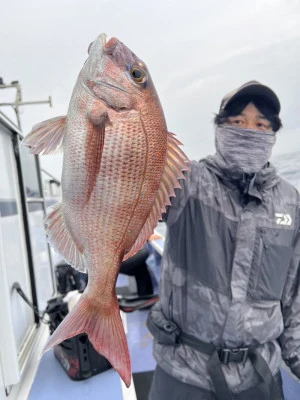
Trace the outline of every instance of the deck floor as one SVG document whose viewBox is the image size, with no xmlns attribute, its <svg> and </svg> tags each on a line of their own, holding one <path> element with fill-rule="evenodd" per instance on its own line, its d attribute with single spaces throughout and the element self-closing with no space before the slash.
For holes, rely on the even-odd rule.
<svg viewBox="0 0 300 400">
<path fill-rule="evenodd" d="M 134 383 L 136 387 L 136 395 L 132 389 L 128 391 L 123 391 L 119 376 L 115 371 L 111 369 L 86 380 L 80 381 L 72 381 L 67 375 L 60 364 L 56 359 L 52 350 L 47 353 L 42 357 L 28 400 L 64 400 L 67 398 L 74 400 L 100 400 L 104 399 L 119 400 L 127 399 L 138 400 L 146 400 L 151 377 L 151 373 L 155 368 L 156 363 L 152 355 L 152 338 L 146 326 L 146 320 L 148 311 L 144 310 L 126 314 L 127 330 L 127 337 L 131 358 Z M 300 384 L 295 381 L 284 368 L 282 372 L 285 400 L 300 400 Z M 118 281 L 118 285 L 122 286 L 126 284 L 126 277 L 121 275 Z"/>
</svg>

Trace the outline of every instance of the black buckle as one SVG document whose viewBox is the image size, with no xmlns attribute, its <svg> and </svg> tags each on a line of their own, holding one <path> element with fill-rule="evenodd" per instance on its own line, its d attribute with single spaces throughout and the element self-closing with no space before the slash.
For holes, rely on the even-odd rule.
<svg viewBox="0 0 300 400">
<path fill-rule="evenodd" d="M 247 359 L 249 350 L 248 348 L 238 348 L 236 349 L 219 349 L 218 352 L 220 361 L 224 364 L 228 364 L 230 362 L 235 362 L 237 363 L 242 362 L 244 366 Z"/>
</svg>

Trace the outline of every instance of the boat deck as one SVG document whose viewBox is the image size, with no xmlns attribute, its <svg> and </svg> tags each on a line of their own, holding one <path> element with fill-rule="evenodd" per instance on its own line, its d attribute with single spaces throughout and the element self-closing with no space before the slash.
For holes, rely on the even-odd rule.
<svg viewBox="0 0 300 400">
<path fill-rule="evenodd" d="M 122 315 L 127 333 L 127 339 L 131 358 L 133 377 L 133 382 L 130 388 L 127 389 L 116 372 L 112 369 L 106 371 L 96 375 L 88 379 L 80 381 L 75 381 L 70 379 L 56 358 L 53 349 L 43 355 L 38 368 L 37 372 L 28 400 L 63 400 L 67 397 L 73 400 L 95 399 L 130 400 L 138 400 L 147 399 L 147 397 L 156 363 L 152 355 L 152 337 L 146 326 L 147 310 L 141 310 Z M 120 275 L 117 284 L 119 286 L 124 287 L 129 279 L 124 275 Z"/>
<path fill-rule="evenodd" d="M 152 377 L 152 374 L 156 364 L 152 356 L 152 339 L 150 334 L 145 325 L 148 311 L 136 311 L 126 315 L 128 331 L 127 336 L 132 361 L 133 381 L 131 388 L 127 389 L 122 385 L 118 374 L 113 369 L 109 370 L 83 381 L 72 381 L 67 375 L 60 364 L 56 359 L 52 350 L 45 354 L 41 360 L 38 371 L 28 400 L 64 400 L 67 398 L 74 400 L 82 400 L 86 399 L 93 400 L 107 399 L 116 400 L 146 400 Z M 286 400 L 299 400 L 300 396 L 300 384 L 284 369 L 282 369 L 283 386 Z"/>
</svg>

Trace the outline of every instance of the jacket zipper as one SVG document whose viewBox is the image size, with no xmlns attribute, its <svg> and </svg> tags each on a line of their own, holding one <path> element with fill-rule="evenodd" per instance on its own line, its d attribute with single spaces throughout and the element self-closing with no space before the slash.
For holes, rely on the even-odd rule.
<svg viewBox="0 0 300 400">
<path fill-rule="evenodd" d="M 173 318 L 173 291 L 172 289 L 170 294 L 169 301 L 169 305 L 168 310 L 169 308 L 168 312 L 169 310 L 169 318 L 172 322 Z"/>
</svg>

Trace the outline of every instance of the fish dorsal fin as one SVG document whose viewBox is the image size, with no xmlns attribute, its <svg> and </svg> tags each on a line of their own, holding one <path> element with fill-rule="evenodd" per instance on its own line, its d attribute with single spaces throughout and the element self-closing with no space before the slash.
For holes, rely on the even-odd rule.
<svg viewBox="0 0 300 400">
<path fill-rule="evenodd" d="M 23 139 L 22 143 L 30 148 L 30 152 L 34 154 L 53 154 L 59 151 L 61 147 L 66 129 L 66 116 L 60 116 L 42 122 L 38 124 L 33 127 L 31 132 Z"/>
<path fill-rule="evenodd" d="M 80 249 L 78 245 L 74 241 L 70 233 L 65 224 L 62 209 L 62 203 L 53 206 L 48 209 L 49 212 L 44 221 L 48 241 L 56 252 L 60 253 L 69 264 L 74 268 L 81 272 L 86 272 L 86 269 L 84 265 L 83 254 L 83 249 Z"/>
<path fill-rule="evenodd" d="M 139 249 L 143 247 L 157 225 L 158 220 L 161 219 L 162 214 L 166 211 L 166 206 L 171 205 L 170 198 L 175 196 L 174 188 L 181 188 L 178 179 L 186 179 L 182 172 L 183 171 L 189 171 L 188 165 L 189 161 L 187 157 L 179 147 L 182 143 L 176 139 L 174 133 L 168 133 L 168 137 L 167 152 L 165 166 L 157 194 L 153 206 L 152 210 L 143 227 L 137 239 L 131 249 L 125 255 L 123 261 L 133 256 Z"/>
</svg>

